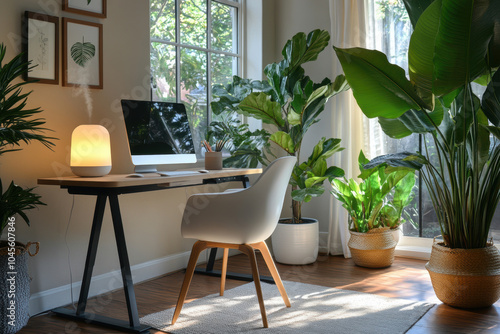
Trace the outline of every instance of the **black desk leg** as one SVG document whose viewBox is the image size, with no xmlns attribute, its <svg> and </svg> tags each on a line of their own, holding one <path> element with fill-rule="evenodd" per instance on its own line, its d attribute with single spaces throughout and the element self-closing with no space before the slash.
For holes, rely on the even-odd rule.
<svg viewBox="0 0 500 334">
<path fill-rule="evenodd" d="M 136 327 L 140 325 L 136 300 L 135 291 L 134 291 L 132 278 L 128 254 L 126 246 L 124 231 L 120 212 L 118 199 L 116 194 L 114 194 L 109 196 L 111 211 L 119 257 L 124 288 L 130 324 L 131 327 Z"/>
<path fill-rule="evenodd" d="M 211 248 L 208 261 L 206 267 L 206 271 L 209 272 L 213 271 L 215 260 L 216 260 L 217 248 Z"/>
<path fill-rule="evenodd" d="M 98 195 L 94 215 L 89 244 L 80 294 L 76 313 L 72 310 L 62 307 L 51 310 L 57 315 L 62 316 L 73 320 L 77 320 L 99 325 L 123 331 L 135 333 L 142 333 L 149 332 L 150 326 L 142 325 L 139 322 L 138 312 L 128 256 L 125 241 L 124 233 L 118 201 L 117 194 L 109 194 L 110 204 L 122 275 L 129 318 L 129 322 L 99 315 L 85 312 L 87 303 L 91 278 L 96 256 L 105 207 L 108 194 Z"/>
<path fill-rule="evenodd" d="M 84 272 L 76 314 L 77 316 L 81 316 L 85 313 L 92 274 L 96 256 L 99 239 L 107 197 L 106 195 L 98 195 L 95 208 L 89 243 Z"/>
</svg>

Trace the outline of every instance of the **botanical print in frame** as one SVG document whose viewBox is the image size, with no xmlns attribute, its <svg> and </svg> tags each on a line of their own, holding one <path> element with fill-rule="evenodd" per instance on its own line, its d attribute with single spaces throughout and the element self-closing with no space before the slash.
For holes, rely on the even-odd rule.
<svg viewBox="0 0 500 334">
<path fill-rule="evenodd" d="M 78 85 L 101 89 L 103 88 L 103 31 L 102 24 L 95 23 L 71 19 L 67 18 L 63 18 L 63 86 L 73 86 Z"/>
<path fill-rule="evenodd" d="M 26 11 L 23 22 L 22 32 L 23 36 L 22 43 L 25 61 L 31 61 L 30 67 L 32 68 L 24 77 L 25 80 L 36 79 L 38 83 L 59 84 L 59 18 L 43 14 Z"/>
<path fill-rule="evenodd" d="M 90 16 L 105 18 L 107 9 L 106 2 L 108 0 L 63 0 L 63 10 L 66 11 L 80 14 Z"/>
</svg>

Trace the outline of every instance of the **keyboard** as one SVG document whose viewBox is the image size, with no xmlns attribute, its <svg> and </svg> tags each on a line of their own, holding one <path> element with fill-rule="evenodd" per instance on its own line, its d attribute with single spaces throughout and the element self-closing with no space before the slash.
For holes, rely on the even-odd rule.
<svg viewBox="0 0 500 334">
<path fill-rule="evenodd" d="M 200 174 L 200 172 L 196 171 L 158 171 L 156 173 L 162 176 L 178 176 L 189 175 Z"/>
</svg>

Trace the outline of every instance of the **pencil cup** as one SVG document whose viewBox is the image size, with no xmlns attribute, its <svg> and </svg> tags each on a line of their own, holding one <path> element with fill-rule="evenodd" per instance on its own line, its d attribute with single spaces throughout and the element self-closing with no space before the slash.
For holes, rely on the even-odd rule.
<svg viewBox="0 0 500 334">
<path fill-rule="evenodd" d="M 205 169 L 210 170 L 221 170 L 222 168 L 222 152 L 205 152 Z"/>
</svg>

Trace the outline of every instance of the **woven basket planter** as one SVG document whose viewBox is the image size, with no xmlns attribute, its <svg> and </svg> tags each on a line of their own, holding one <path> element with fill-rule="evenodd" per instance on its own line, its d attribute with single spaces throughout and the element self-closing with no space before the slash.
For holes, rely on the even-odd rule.
<svg viewBox="0 0 500 334">
<path fill-rule="evenodd" d="M 351 236 L 348 245 L 351 252 L 352 258 L 355 264 L 362 267 L 373 268 L 382 268 L 391 266 L 394 260 L 394 251 L 397 243 L 394 239 L 393 232 L 387 229 L 375 229 L 366 233 L 362 233 L 350 231 Z"/>
<path fill-rule="evenodd" d="M 0 333 L 5 334 L 17 333 L 20 329 L 26 325 L 29 319 L 30 278 L 28 273 L 27 260 L 28 253 L 31 256 L 37 255 L 39 243 L 29 243 L 25 245 L 19 242 L 15 242 L 15 255 L 11 257 L 8 252 L 9 248 L 6 241 L 0 241 L 0 280 L 2 284 L 0 291 L 0 307 L 2 316 L 0 318 Z M 30 253 L 29 247 L 34 244 L 36 247 L 36 253 Z M 13 262 L 13 267 L 9 267 Z"/>
<path fill-rule="evenodd" d="M 436 241 L 433 245 L 430 259 L 425 268 L 429 271 L 433 287 L 437 297 L 444 303 L 450 306 L 461 308 L 481 308 L 490 306 L 500 299 L 500 253 L 494 244 L 489 244 L 486 248 L 472 249 L 451 249 Z"/>
</svg>

